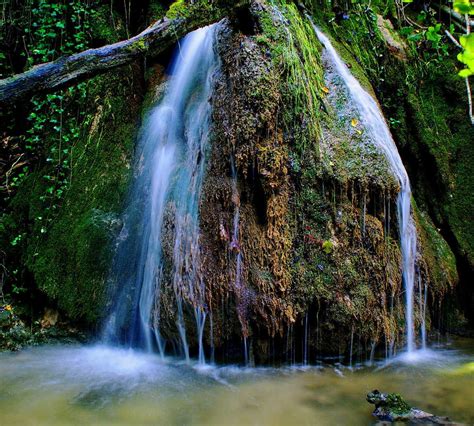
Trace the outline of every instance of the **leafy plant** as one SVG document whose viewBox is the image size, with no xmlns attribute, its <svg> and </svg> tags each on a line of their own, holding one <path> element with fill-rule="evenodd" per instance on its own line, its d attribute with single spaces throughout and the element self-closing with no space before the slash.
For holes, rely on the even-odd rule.
<svg viewBox="0 0 474 426">
<path fill-rule="evenodd" d="M 467 66 L 467 67 L 459 72 L 460 77 L 468 77 L 474 74 L 474 33 L 470 33 L 472 34 L 462 36 L 460 39 L 460 43 L 463 48 L 463 52 L 459 53 L 457 57 L 459 61 Z"/>
<path fill-rule="evenodd" d="M 442 35 L 440 34 L 441 28 L 441 24 L 439 23 L 434 26 L 429 26 L 425 34 L 426 39 L 431 42 L 434 48 L 438 48 L 439 44 L 442 39 Z"/>
<path fill-rule="evenodd" d="M 330 240 L 326 240 L 322 243 L 322 248 L 323 250 L 326 254 L 330 254 L 332 252 L 333 248 L 333 244 Z"/>
<path fill-rule="evenodd" d="M 470 0 L 454 0 L 453 7 L 456 12 L 464 14 L 473 15 L 474 15 L 474 5 L 472 1 Z"/>
</svg>

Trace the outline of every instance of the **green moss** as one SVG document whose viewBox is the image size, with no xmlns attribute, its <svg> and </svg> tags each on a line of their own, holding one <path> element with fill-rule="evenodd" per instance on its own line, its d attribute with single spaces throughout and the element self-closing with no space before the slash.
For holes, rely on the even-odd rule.
<svg viewBox="0 0 474 426">
<path fill-rule="evenodd" d="M 391 393 L 387 395 L 385 403 L 389 411 L 394 414 L 399 415 L 404 415 L 410 412 L 411 407 L 405 401 L 400 394 L 395 393 Z"/>
<path fill-rule="evenodd" d="M 139 39 L 131 44 L 128 48 L 130 51 L 134 52 L 137 50 L 143 53 L 148 49 L 148 47 L 144 39 Z"/>
<path fill-rule="evenodd" d="M 454 236 L 452 247 L 456 254 L 466 259 L 471 268 L 474 266 L 474 230 L 471 225 L 472 219 L 472 211 L 471 207 L 474 202 L 474 184 L 472 178 L 474 171 L 474 148 L 471 142 L 474 138 L 474 129 L 471 125 L 466 110 L 467 102 L 464 83 L 456 74 L 454 58 L 447 58 L 427 64 L 417 59 L 413 58 L 405 64 L 393 63 L 384 67 L 382 101 L 391 119 L 393 133 L 399 146 L 406 152 L 407 164 L 416 200 L 420 207 L 429 213 L 435 224 Z"/>
<path fill-rule="evenodd" d="M 317 149 L 321 130 L 319 122 L 321 97 L 323 82 L 323 76 L 319 54 L 320 45 L 310 21 L 299 13 L 296 5 L 278 1 L 272 8 L 265 8 L 258 13 L 261 33 L 256 37 L 256 41 L 268 48 L 276 68 L 281 74 L 281 84 L 279 89 L 285 105 L 283 117 L 287 132 L 292 133 L 295 144 L 293 148 L 299 150 L 299 156 L 307 149 Z M 286 19 L 289 24 L 281 21 Z"/>
<path fill-rule="evenodd" d="M 422 243 L 423 257 L 427 263 L 430 276 L 430 280 L 432 284 L 431 289 L 436 293 L 441 296 L 454 287 L 458 280 L 456 264 L 456 259 L 452 251 L 447 243 L 438 231 L 427 214 L 415 208 L 416 216 L 420 239 Z"/>
<path fill-rule="evenodd" d="M 105 282 L 111 254 L 110 244 L 120 226 L 117 218 L 126 192 L 130 175 L 130 162 L 137 127 L 138 103 L 132 99 L 140 90 L 128 68 L 93 79 L 88 82 L 88 113 L 92 120 L 85 121 L 80 138 L 73 148 L 71 160 L 70 184 L 59 208 L 49 210 L 40 197 L 45 193 L 47 184 L 43 176 L 54 173 L 54 166 L 49 163 L 44 164 L 29 176 L 11 203 L 12 216 L 16 219 L 16 228 L 10 227 L 9 232 L 17 232 L 27 226 L 27 240 L 23 246 L 22 261 L 33 275 L 36 286 L 70 318 L 93 325 L 102 311 Z M 38 217 L 50 217 L 49 226 L 45 226 L 45 220 L 37 221 Z"/>
<path fill-rule="evenodd" d="M 446 222 L 456 238 L 460 251 L 468 260 L 471 266 L 474 265 L 474 230 L 471 225 L 472 219 L 472 206 L 474 202 L 474 183 L 472 177 L 474 173 L 474 148 L 471 143 L 474 138 L 474 131 L 465 112 L 464 84 L 454 74 L 453 68 L 449 66 L 444 66 L 425 80 L 418 90 L 412 92 L 409 96 L 409 104 L 412 112 L 413 128 L 417 129 L 417 137 L 412 148 L 420 159 L 425 155 L 427 163 L 436 168 L 436 174 L 427 178 L 435 181 L 439 185 L 435 199 L 437 203 L 433 206 L 433 195 L 425 191 L 421 192 L 424 198 L 423 202 L 431 208 L 436 214 L 435 220 L 439 223 Z M 418 189 L 422 186 L 423 182 L 418 182 Z M 432 169 L 425 172 L 430 173 Z"/>
<path fill-rule="evenodd" d="M 101 5 L 96 8 L 93 13 L 93 17 L 91 25 L 91 38 L 105 44 L 110 44 L 127 38 L 126 29 L 119 14 L 115 11 L 111 10 L 110 6 L 106 5 Z"/>
<path fill-rule="evenodd" d="M 170 19 L 183 18 L 188 17 L 189 13 L 188 7 L 185 1 L 186 0 L 178 0 L 171 4 L 168 11 L 165 16 Z"/>
</svg>

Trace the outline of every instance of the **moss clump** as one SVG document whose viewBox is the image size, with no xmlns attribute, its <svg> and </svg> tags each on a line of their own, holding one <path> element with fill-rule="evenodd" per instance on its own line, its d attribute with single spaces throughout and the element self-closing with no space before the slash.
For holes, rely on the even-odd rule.
<svg viewBox="0 0 474 426">
<path fill-rule="evenodd" d="M 421 243 L 421 248 L 423 252 L 423 258 L 427 264 L 427 270 L 431 284 L 430 288 L 434 293 L 436 297 L 441 299 L 448 291 L 453 289 L 458 280 L 455 256 L 447 243 L 442 237 L 427 214 L 415 209 L 416 214 L 417 226 Z"/>
<path fill-rule="evenodd" d="M 206 14 L 211 15 L 217 11 L 218 7 L 224 7 L 223 4 L 215 8 L 211 2 L 204 0 L 199 0 L 192 2 L 188 2 L 184 0 L 177 0 L 171 4 L 165 16 L 169 19 L 183 19 L 192 17 L 195 12 L 198 12 L 201 16 Z"/>
<path fill-rule="evenodd" d="M 306 149 L 318 149 L 318 142 L 320 138 L 320 111 L 323 80 L 319 52 L 320 45 L 311 23 L 306 17 L 302 16 L 295 5 L 284 2 L 277 2 L 274 6 L 263 9 L 258 13 L 261 32 L 256 38 L 259 43 L 268 48 L 276 69 L 282 74 L 280 89 L 285 107 L 282 113 L 287 132 L 292 134 L 295 149 L 299 150 L 300 155 Z"/>
<path fill-rule="evenodd" d="M 405 415 L 410 412 L 411 408 L 408 403 L 404 400 L 400 394 L 394 393 L 389 393 L 386 398 L 386 405 L 388 410 L 393 413 L 400 416 Z"/>
<path fill-rule="evenodd" d="M 189 16 L 189 11 L 188 6 L 185 1 L 186 0 L 178 0 L 176 1 L 170 5 L 169 9 L 166 13 L 166 17 L 170 19 L 185 18 Z"/>
<path fill-rule="evenodd" d="M 6 231 L 18 233 L 23 229 L 27 231 L 22 253 L 23 261 L 32 277 L 36 287 L 48 297 L 50 303 L 56 304 L 69 318 L 91 324 L 95 322 L 102 311 L 106 277 L 111 251 L 110 244 L 119 227 L 117 216 L 120 211 L 130 175 L 130 159 L 133 149 L 138 117 L 138 104 L 134 99 L 140 91 L 133 69 L 129 68 L 89 80 L 86 107 L 91 119 L 84 122 L 81 135 L 72 150 L 69 185 L 59 207 L 48 209 L 42 200 L 48 184 L 42 177 L 46 175 L 54 175 L 54 165 L 46 161 L 24 183 L 10 204 L 11 214 L 14 223 Z"/>
</svg>

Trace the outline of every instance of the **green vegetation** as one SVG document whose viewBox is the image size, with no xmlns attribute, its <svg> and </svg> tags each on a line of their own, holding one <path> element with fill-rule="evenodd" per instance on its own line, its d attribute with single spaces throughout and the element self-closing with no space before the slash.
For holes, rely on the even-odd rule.
<svg viewBox="0 0 474 426">
<path fill-rule="evenodd" d="M 415 199 L 421 211 L 419 215 L 420 236 L 423 240 L 424 254 L 433 290 L 441 297 L 452 289 L 457 280 L 456 263 L 453 251 L 473 268 L 473 237 L 470 223 L 472 215 L 467 207 L 473 203 L 472 164 L 474 131 L 468 119 L 465 81 L 456 75 L 459 67 L 455 59 L 458 49 L 444 32 L 455 30 L 435 20 L 433 16 L 424 12 L 409 16 L 416 22 L 416 26 L 396 19 L 392 10 L 382 9 L 375 4 L 373 9 L 356 5 L 350 10 L 349 19 L 331 23 L 333 38 L 346 45 L 353 59 L 362 66 L 363 71 L 372 83 L 383 108 L 410 175 Z M 398 31 L 394 29 L 391 23 L 374 12 L 387 14 L 398 27 Z M 319 11 L 319 20 L 328 21 L 328 15 Z M 436 226 L 429 224 L 428 212 Z M 445 241 L 449 237 L 451 248 Z"/>
<path fill-rule="evenodd" d="M 48 306 L 58 306 L 70 319 L 91 324 L 95 323 L 103 308 L 104 283 L 110 260 L 110 243 L 119 228 L 117 216 L 120 211 L 130 174 L 130 160 L 136 132 L 141 88 L 137 78 L 137 69 L 132 67 L 90 80 L 52 94 L 36 96 L 32 99 L 24 130 L 15 128 L 12 111 L 5 109 L 5 121 L 10 123 L 11 140 L 18 146 L 18 162 L 22 167 L 13 169 L 14 173 L 7 174 L 4 188 L 7 207 L 2 215 L 0 227 L 0 240 L 5 251 L 2 255 L 7 279 L 2 285 L 7 298 L 17 308 L 29 294 L 44 294 L 49 298 Z M 114 42 L 125 35 L 124 28 L 116 12 L 107 8 L 78 1 L 54 3 L 39 1 L 31 5 L 32 23 L 25 22 L 24 31 L 30 44 L 24 53 L 27 60 L 24 66 L 55 59 L 61 55 L 83 50 L 92 42 Z M 32 317 L 18 308 L 23 318 Z"/>
<path fill-rule="evenodd" d="M 213 146 L 215 158 L 206 201 L 208 211 L 203 216 L 203 235 L 215 244 L 219 264 L 229 262 L 222 247 L 228 231 L 224 226 L 238 201 L 229 198 L 228 158 L 234 155 L 239 177 L 244 275 L 255 301 L 251 318 L 273 338 L 308 313 L 317 312 L 319 333 L 333 336 L 323 350 L 344 353 L 352 336 L 366 344 L 398 340 L 404 327 L 401 299 L 400 253 L 395 218 L 397 183 L 383 157 L 366 139 L 358 116 L 337 79 L 325 78 L 320 45 L 311 22 L 291 0 L 260 1 L 225 27 L 217 44 L 225 69 L 216 87 Z M 148 77 L 156 87 L 162 76 L 162 64 L 147 62 L 128 66 L 54 93 L 38 95 L 24 105 L 2 110 L 3 142 L 11 154 L 5 174 L 0 232 L 1 258 L 8 280 L 1 284 L 0 335 L 14 347 L 39 341 L 34 335 L 41 327 L 36 321 L 45 306 L 56 308 L 76 323 L 90 328 L 97 324 L 105 304 L 104 296 L 114 240 L 121 227 L 120 215 L 131 176 L 133 149 L 141 113 L 157 95 L 144 89 Z M 421 276 L 428 281 L 433 306 L 454 290 L 460 262 L 474 266 L 474 231 L 472 227 L 473 183 L 473 129 L 467 118 L 465 79 L 472 72 L 472 36 L 463 36 L 425 12 L 398 17 L 394 2 L 378 1 L 353 5 L 347 19 L 334 19 L 334 13 L 317 6 L 314 15 L 360 83 L 380 100 L 411 178 L 422 259 L 418 261 Z M 0 71 L 3 76 L 94 46 L 124 39 L 159 17 L 192 19 L 194 11 L 213 14 L 218 6 L 213 2 L 177 0 L 165 11 L 164 3 L 152 1 L 142 17 L 132 19 L 128 8 L 103 2 L 30 0 L 24 10 L 12 13 L 12 26 L 18 26 L 15 49 L 0 48 Z M 228 274 L 211 271 L 216 300 L 227 292 Z M 225 314 L 214 300 L 216 331 L 220 320 L 232 335 L 239 324 L 225 325 Z M 43 298 L 37 313 L 21 309 L 33 297 Z M 450 42 L 446 29 L 462 42 L 463 51 Z M 12 29 L 2 22 L 2 32 L 9 36 Z M 463 316 L 453 307 L 453 323 Z M 393 403 L 404 409 L 402 401 L 394 397 Z M 464 11 L 464 2 L 457 2 L 457 9 Z M 142 41 L 133 47 L 146 49 Z M 223 211 L 216 214 L 218 201 Z"/>
<path fill-rule="evenodd" d="M 317 149 L 321 131 L 319 118 L 321 113 L 321 100 L 323 85 L 322 70 L 319 57 L 320 44 L 309 20 L 300 14 L 295 4 L 288 2 L 275 2 L 271 8 L 261 10 L 259 17 L 259 22 L 262 28 L 262 33 L 257 36 L 257 41 L 270 49 L 275 67 L 282 74 L 280 91 L 284 105 L 291 105 L 291 108 L 284 108 L 283 117 L 287 132 L 292 134 L 295 142 L 295 149 L 299 151 L 300 156 L 305 150 Z"/>
<path fill-rule="evenodd" d="M 402 397 L 400 394 L 395 393 L 391 393 L 387 395 L 386 402 L 387 408 L 393 413 L 397 415 L 403 415 L 410 411 L 410 407 Z"/>
<path fill-rule="evenodd" d="M 189 10 L 185 0 L 178 0 L 171 4 L 171 5 L 169 9 L 166 13 L 166 17 L 170 19 L 183 18 L 189 16 Z"/>
</svg>

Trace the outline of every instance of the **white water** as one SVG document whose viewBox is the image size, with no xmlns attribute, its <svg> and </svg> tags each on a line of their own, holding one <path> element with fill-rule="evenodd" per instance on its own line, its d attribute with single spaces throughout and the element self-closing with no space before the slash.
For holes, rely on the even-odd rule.
<svg viewBox="0 0 474 426">
<path fill-rule="evenodd" d="M 372 389 L 400 392 L 410 404 L 439 415 L 447 415 L 460 424 L 474 424 L 472 373 L 461 373 L 472 361 L 472 346 L 447 349 L 437 348 L 435 359 L 428 362 L 406 362 L 399 360 L 369 368 L 356 364 L 353 370 L 341 365 L 327 364 L 316 367 L 258 368 L 239 368 L 234 365 L 222 367 L 200 365 L 193 362 L 189 364 L 133 350 L 107 347 L 61 346 L 39 346 L 13 353 L 9 352 L 0 353 L 0 379 L 2 386 L 0 397 L 0 425 L 131 425 L 161 424 L 166 425 L 304 425 L 308 424 L 329 425 L 372 425 L 370 412 L 374 409 L 365 400 L 365 394 Z"/>
<path fill-rule="evenodd" d="M 400 189 L 397 202 L 398 208 L 398 219 L 402 257 L 402 271 L 406 302 L 406 319 L 407 351 L 411 354 L 416 348 L 415 342 L 413 312 L 416 247 L 417 238 L 415 225 L 411 212 L 411 191 L 409 178 L 383 115 L 377 103 L 371 95 L 363 89 L 359 82 L 354 78 L 349 69 L 339 56 L 329 40 L 315 25 L 314 27 L 317 36 L 325 47 L 324 54 L 344 83 L 353 102 L 360 114 L 360 120 L 369 139 L 377 145 L 387 158 L 393 172 L 399 181 Z"/>
<path fill-rule="evenodd" d="M 419 302 L 419 310 L 421 318 L 421 333 L 422 349 L 426 349 L 426 316 L 427 294 L 427 283 L 422 284 L 421 276 L 419 274 L 418 278 Z"/>
<path fill-rule="evenodd" d="M 232 238 L 229 246 L 231 253 L 235 253 L 235 277 L 231 283 L 231 287 L 234 293 L 236 302 L 237 314 L 241 325 L 242 331 L 244 359 L 245 366 L 249 365 L 248 329 L 247 318 L 247 306 L 250 296 L 244 282 L 242 282 L 243 258 L 240 240 L 240 197 L 238 187 L 238 179 L 234 156 L 231 156 L 230 160 L 232 179 L 232 200 L 234 204 L 234 212 Z"/>
<path fill-rule="evenodd" d="M 130 196 L 129 207 L 124 217 L 124 225 L 112 269 L 111 280 L 119 285 L 118 293 L 104 332 L 106 341 L 119 342 L 151 351 L 158 349 L 163 357 L 165 343 L 159 332 L 160 312 L 160 294 L 164 279 L 165 268 L 162 244 L 165 220 L 173 221 L 172 287 L 176 299 L 177 329 L 181 338 L 181 354 L 189 361 L 189 351 L 183 317 L 183 310 L 187 307 L 194 312 L 199 350 L 199 362 L 205 362 L 204 351 L 202 341 L 206 315 L 203 285 L 200 275 L 198 210 L 206 159 L 211 108 L 209 101 L 212 90 L 212 79 L 219 65 L 213 46 L 216 25 L 190 32 L 179 44 L 170 71 L 171 76 L 163 97 L 151 112 L 144 125 L 139 145 L 140 153 L 136 177 Z"/>
</svg>

